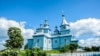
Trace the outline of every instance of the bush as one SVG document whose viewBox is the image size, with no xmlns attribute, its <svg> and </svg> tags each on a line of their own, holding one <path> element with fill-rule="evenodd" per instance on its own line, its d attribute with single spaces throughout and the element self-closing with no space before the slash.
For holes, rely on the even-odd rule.
<svg viewBox="0 0 100 56">
<path fill-rule="evenodd" d="M 9 56 L 10 52 L 9 52 L 6 50 L 4 50 L 1 55 L 4 56 Z"/>
<path fill-rule="evenodd" d="M 77 49 L 78 45 L 76 44 L 69 44 L 71 45 L 67 45 L 69 46 L 69 51 L 70 49 L 71 53 Z"/>
<path fill-rule="evenodd" d="M 18 56 L 19 53 L 17 51 L 13 50 L 4 50 L 2 54 L 2 56 Z"/>
<path fill-rule="evenodd" d="M 38 51 L 38 56 L 47 56 L 46 52 L 42 51 L 40 51 L 39 53 Z"/>
<path fill-rule="evenodd" d="M 78 46 L 77 44 L 71 44 L 67 45 L 63 45 L 65 46 L 59 48 L 59 50 L 62 54 L 63 53 L 70 51 L 72 52 L 76 50 Z"/>
<path fill-rule="evenodd" d="M 61 53 L 65 53 L 65 52 L 69 51 L 69 47 L 66 45 L 64 46 L 59 48 L 59 50 Z"/>
<path fill-rule="evenodd" d="M 46 52 L 43 51 L 38 48 L 33 48 L 32 50 L 28 50 L 30 49 L 26 50 L 26 56 L 47 56 Z"/>
</svg>

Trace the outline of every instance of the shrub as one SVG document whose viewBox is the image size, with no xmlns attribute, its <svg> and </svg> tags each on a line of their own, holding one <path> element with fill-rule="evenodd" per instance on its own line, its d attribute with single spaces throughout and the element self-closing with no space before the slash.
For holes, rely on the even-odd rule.
<svg viewBox="0 0 100 56">
<path fill-rule="evenodd" d="M 43 51 L 38 48 L 34 48 L 31 50 L 27 49 L 26 52 L 26 56 L 47 56 L 46 52 Z"/>
<path fill-rule="evenodd" d="M 69 47 L 70 52 L 71 50 L 71 53 L 77 49 L 78 45 L 76 44 L 70 44 L 68 45 Z"/>
<path fill-rule="evenodd" d="M 40 51 L 39 53 L 38 51 L 38 56 L 47 56 L 46 52 L 42 51 Z"/>
<path fill-rule="evenodd" d="M 62 53 L 69 51 L 69 47 L 66 45 L 64 46 L 59 48 L 59 51 Z"/>
<path fill-rule="evenodd" d="M 14 50 L 4 50 L 2 54 L 2 56 L 18 56 L 19 52 L 18 54 L 18 51 Z"/>
</svg>

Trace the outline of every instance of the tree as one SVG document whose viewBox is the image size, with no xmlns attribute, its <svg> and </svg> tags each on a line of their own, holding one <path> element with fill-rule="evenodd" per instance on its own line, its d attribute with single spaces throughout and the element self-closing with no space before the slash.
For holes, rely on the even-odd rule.
<svg viewBox="0 0 100 56">
<path fill-rule="evenodd" d="M 91 51 L 93 50 L 89 47 L 84 47 L 84 50 L 87 51 Z"/>
<path fill-rule="evenodd" d="M 47 53 L 44 51 L 38 48 L 34 48 L 32 49 L 26 49 L 26 56 L 47 56 Z"/>
<path fill-rule="evenodd" d="M 99 51 L 99 47 L 93 46 L 91 47 L 92 51 Z"/>
<path fill-rule="evenodd" d="M 28 49 L 28 42 L 24 47 L 24 49 Z"/>
<path fill-rule="evenodd" d="M 64 52 L 71 51 L 71 53 L 77 49 L 78 45 L 79 44 L 71 44 L 67 45 L 63 45 L 65 46 L 59 48 L 60 53 L 61 52 Z"/>
<path fill-rule="evenodd" d="M 9 39 L 7 40 L 6 41 L 5 47 L 8 47 L 12 49 L 12 48 L 15 49 L 13 48 L 18 49 L 22 48 L 23 42 L 24 40 L 22 35 L 21 34 L 21 30 L 19 28 L 15 27 L 11 27 L 8 29 L 8 33 Z"/>
<path fill-rule="evenodd" d="M 76 44 L 70 44 L 69 47 L 69 51 L 70 49 L 71 53 L 75 50 L 77 49 L 78 45 Z"/>
<path fill-rule="evenodd" d="M 69 46 L 68 45 L 64 45 L 64 46 L 59 48 L 59 51 L 63 53 L 69 51 Z"/>
<path fill-rule="evenodd" d="M 84 50 L 87 51 L 99 51 L 99 47 L 93 46 L 91 47 L 84 47 Z"/>
</svg>

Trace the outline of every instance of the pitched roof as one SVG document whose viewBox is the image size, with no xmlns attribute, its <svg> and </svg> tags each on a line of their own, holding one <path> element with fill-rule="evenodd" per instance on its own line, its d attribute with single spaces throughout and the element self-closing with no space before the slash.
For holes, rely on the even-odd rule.
<svg viewBox="0 0 100 56">
<path fill-rule="evenodd" d="M 62 17 L 63 19 L 61 25 L 65 25 L 68 24 L 65 18 L 66 17 Z"/>
</svg>

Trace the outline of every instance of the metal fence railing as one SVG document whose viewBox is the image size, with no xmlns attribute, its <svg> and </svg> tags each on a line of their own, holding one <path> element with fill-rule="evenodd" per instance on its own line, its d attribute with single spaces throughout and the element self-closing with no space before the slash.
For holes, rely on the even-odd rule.
<svg viewBox="0 0 100 56">
<path fill-rule="evenodd" d="M 48 56 L 100 56 L 100 52 L 78 52 L 76 53 L 68 53 L 56 54 L 51 54 Z"/>
</svg>

